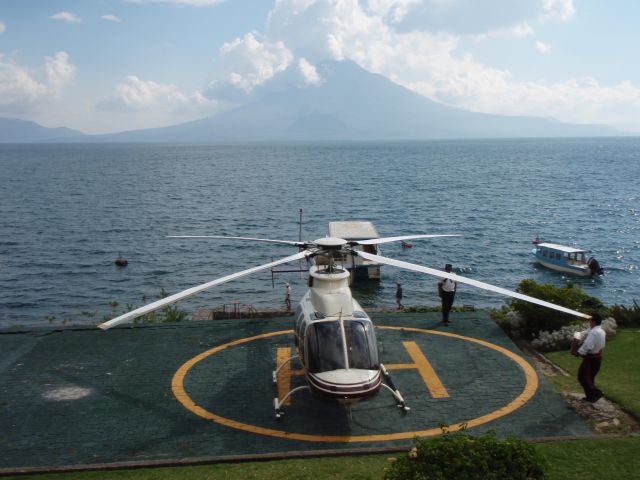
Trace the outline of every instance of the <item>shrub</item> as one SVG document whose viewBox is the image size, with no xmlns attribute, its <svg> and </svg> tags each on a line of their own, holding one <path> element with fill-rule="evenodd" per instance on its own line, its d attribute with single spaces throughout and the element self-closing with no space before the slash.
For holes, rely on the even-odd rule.
<svg viewBox="0 0 640 480">
<path fill-rule="evenodd" d="M 624 327 L 640 327 L 640 307 L 635 300 L 633 302 L 634 306 L 630 308 L 620 305 L 613 305 L 607 309 L 607 315 L 615 318 L 619 326 Z"/>
<path fill-rule="evenodd" d="M 512 437 L 502 440 L 496 438 L 495 432 L 491 431 L 479 437 L 460 432 L 445 435 L 435 439 L 416 441 L 409 453 L 397 459 L 385 474 L 385 480 L 439 479 L 474 480 L 490 480 L 543 479 L 548 463 L 535 449 L 532 445 L 520 439 Z"/>
<path fill-rule="evenodd" d="M 585 323 L 570 325 L 562 327 L 558 330 L 552 332 L 544 331 L 539 332 L 538 337 L 532 340 L 531 345 L 538 350 L 544 352 L 561 350 L 570 348 L 574 333 L 586 330 L 591 326 L 586 321 Z M 614 318 L 610 317 L 602 321 L 601 325 L 607 335 L 607 339 L 611 338 L 616 333 L 617 324 Z"/>
<path fill-rule="evenodd" d="M 181 310 L 175 305 L 168 305 L 160 309 L 143 315 L 134 319 L 134 323 L 172 323 L 184 321 L 189 319 L 189 313 L 183 310 Z M 117 301 L 113 301 L 109 303 L 115 316 L 116 310 L 119 305 Z M 157 298 L 160 299 L 166 298 L 169 294 L 162 288 Z M 126 304 L 125 308 L 125 312 L 132 311 L 135 307 L 131 304 Z M 141 300 L 143 304 L 149 303 L 147 297 L 143 296 Z M 110 319 L 109 317 L 104 317 L 104 322 Z"/>
<path fill-rule="evenodd" d="M 549 284 L 540 284 L 527 278 L 518 284 L 517 291 L 524 294 L 578 311 L 586 311 L 602 309 L 604 304 L 598 299 L 586 294 L 577 286 L 570 284 L 560 288 Z M 564 326 L 575 323 L 577 317 L 521 300 L 511 300 L 511 306 L 522 318 L 522 324 L 519 329 L 522 336 L 531 340 L 538 332 L 545 330 L 550 332 L 558 330 Z"/>
</svg>

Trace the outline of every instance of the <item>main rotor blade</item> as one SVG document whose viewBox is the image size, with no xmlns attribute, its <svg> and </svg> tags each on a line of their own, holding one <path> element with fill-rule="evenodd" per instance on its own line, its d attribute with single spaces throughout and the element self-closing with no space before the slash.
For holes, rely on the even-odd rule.
<svg viewBox="0 0 640 480">
<path fill-rule="evenodd" d="M 191 296 L 202 291 L 233 280 L 282 264 L 308 257 L 312 252 L 306 250 L 290 256 L 265 264 L 222 277 L 217 279 L 188 289 L 162 299 L 131 311 L 101 324 L 97 326 L 104 330 L 111 328 L 117 325 L 131 321 L 136 318 Z"/>
<path fill-rule="evenodd" d="M 222 239 L 243 240 L 264 242 L 286 244 L 296 246 L 300 246 L 305 247 L 308 245 L 303 242 L 290 241 L 259 238 L 246 237 L 224 236 L 216 236 L 194 235 L 170 235 L 166 238 L 180 238 L 203 239 Z"/>
<path fill-rule="evenodd" d="M 409 240 L 426 238 L 445 237 L 457 237 L 462 236 L 457 234 L 435 234 L 431 235 L 413 235 L 390 237 L 379 238 L 364 240 L 354 241 L 353 244 L 364 245 L 374 245 L 397 241 Z"/>
<path fill-rule="evenodd" d="M 498 293 L 532 303 L 543 306 L 559 311 L 576 316 L 589 319 L 589 315 L 569 309 L 565 307 L 558 305 L 516 292 L 486 283 L 431 268 L 368 253 L 364 252 L 356 251 L 355 254 L 369 260 L 427 274 L 443 278 L 448 278 L 458 282 L 468 284 L 483 289 Z"/>
</svg>

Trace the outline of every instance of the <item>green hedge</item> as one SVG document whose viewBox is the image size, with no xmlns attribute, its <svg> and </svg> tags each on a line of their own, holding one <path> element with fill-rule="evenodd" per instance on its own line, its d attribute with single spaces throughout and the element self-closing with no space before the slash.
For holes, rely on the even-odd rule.
<svg viewBox="0 0 640 480">
<path fill-rule="evenodd" d="M 467 480 L 525 480 L 544 479 L 548 463 L 536 450 L 532 445 L 518 438 L 511 437 L 503 440 L 497 439 L 495 432 L 491 431 L 479 437 L 459 432 L 428 440 L 417 441 L 409 453 L 395 461 L 385 474 L 385 480 L 442 480 L 446 479 Z"/>
<path fill-rule="evenodd" d="M 521 293 L 575 310 L 587 313 L 594 310 L 601 310 L 605 307 L 600 300 L 585 293 L 580 287 L 573 284 L 569 284 L 563 287 L 558 287 L 548 284 L 540 284 L 530 279 L 526 279 L 519 284 L 516 290 Z M 520 300 L 511 300 L 511 308 L 521 315 L 524 322 L 519 331 L 526 339 L 531 339 L 540 331 L 552 332 L 577 321 L 583 321 L 574 316 L 534 304 Z"/>
<path fill-rule="evenodd" d="M 634 306 L 630 308 L 620 305 L 615 305 L 611 306 L 606 309 L 606 316 L 614 318 L 619 327 L 640 327 L 640 307 L 635 300 L 633 302 Z"/>
</svg>

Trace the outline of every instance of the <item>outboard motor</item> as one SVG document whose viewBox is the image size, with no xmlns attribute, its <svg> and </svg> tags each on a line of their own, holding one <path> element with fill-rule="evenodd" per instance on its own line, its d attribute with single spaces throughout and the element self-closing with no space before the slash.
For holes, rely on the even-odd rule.
<svg viewBox="0 0 640 480">
<path fill-rule="evenodd" d="M 588 266 L 592 275 L 603 275 L 604 271 L 597 260 L 593 257 L 590 257 L 587 263 Z"/>
</svg>

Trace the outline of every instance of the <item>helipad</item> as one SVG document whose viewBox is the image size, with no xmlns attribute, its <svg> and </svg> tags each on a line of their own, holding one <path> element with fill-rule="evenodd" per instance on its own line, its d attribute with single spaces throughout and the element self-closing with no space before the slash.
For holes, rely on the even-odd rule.
<svg viewBox="0 0 640 480">
<path fill-rule="evenodd" d="M 376 397 L 354 404 L 350 410 L 304 391 L 294 394 L 283 418 L 275 420 L 272 402 L 277 389 L 305 383 L 298 365 L 293 362 L 279 377 L 277 386 L 271 381 L 276 357 L 291 348 L 291 318 L 221 321 L 150 327 L 120 328 L 105 332 L 89 329 L 0 334 L 0 453 L 0 470 L 125 462 L 184 461 L 203 458 L 220 459 L 229 457 L 391 447 L 409 445 L 414 437 L 440 435 L 445 424 L 449 430 L 465 428 L 477 434 L 492 428 L 500 435 L 544 437 L 590 434 L 586 425 L 536 372 L 527 359 L 483 312 L 456 314 L 451 327 L 441 327 L 438 314 L 380 314 L 375 316 L 381 357 L 412 410 L 403 415 L 388 392 L 381 390 Z"/>
</svg>

